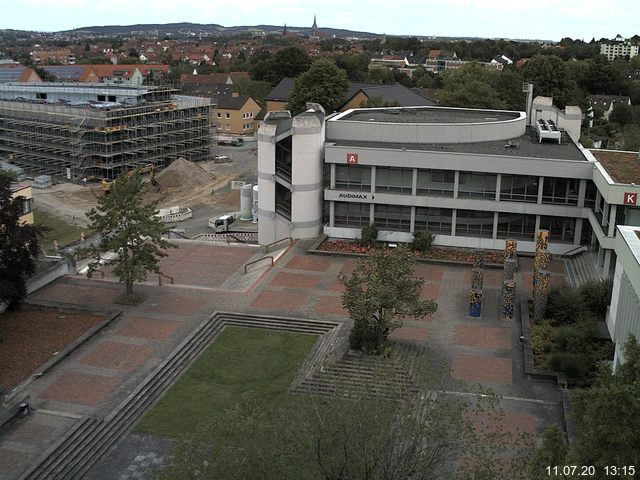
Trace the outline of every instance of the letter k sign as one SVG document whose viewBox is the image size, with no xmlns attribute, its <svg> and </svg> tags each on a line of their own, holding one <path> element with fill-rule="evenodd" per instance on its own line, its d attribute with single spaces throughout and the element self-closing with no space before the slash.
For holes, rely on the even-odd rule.
<svg viewBox="0 0 640 480">
<path fill-rule="evenodd" d="M 629 192 L 625 192 L 624 197 L 624 205 L 636 205 L 637 203 L 637 198 L 638 194 L 636 193 Z"/>
</svg>

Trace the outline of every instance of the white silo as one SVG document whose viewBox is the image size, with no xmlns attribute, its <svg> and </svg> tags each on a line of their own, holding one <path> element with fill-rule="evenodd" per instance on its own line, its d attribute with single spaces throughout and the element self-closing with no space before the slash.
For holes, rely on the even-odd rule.
<svg viewBox="0 0 640 480">
<path fill-rule="evenodd" d="M 252 184 L 247 184 L 240 188 L 240 220 L 252 220 Z"/>
</svg>

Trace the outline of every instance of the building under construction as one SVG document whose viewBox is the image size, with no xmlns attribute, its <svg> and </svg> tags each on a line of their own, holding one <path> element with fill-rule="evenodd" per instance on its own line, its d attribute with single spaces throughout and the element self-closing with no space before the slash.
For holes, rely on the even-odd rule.
<svg viewBox="0 0 640 480">
<path fill-rule="evenodd" d="M 161 170 L 180 156 L 192 161 L 200 161 L 211 157 L 214 131 L 211 126 L 211 99 L 177 95 L 178 91 L 166 86 L 124 86 L 97 84 L 39 83 L 8 83 L 0 85 L 0 159 L 24 167 L 27 171 L 75 180 L 85 177 L 114 178 L 123 172 L 150 164 Z"/>
</svg>

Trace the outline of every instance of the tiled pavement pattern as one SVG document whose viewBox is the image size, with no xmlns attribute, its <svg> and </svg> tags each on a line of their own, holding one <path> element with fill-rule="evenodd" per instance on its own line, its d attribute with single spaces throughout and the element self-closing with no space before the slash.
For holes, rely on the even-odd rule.
<svg viewBox="0 0 640 480">
<path fill-rule="evenodd" d="M 148 297 L 140 306 L 122 306 L 111 303 L 122 291 L 122 286 L 109 279 L 63 278 L 35 293 L 32 298 L 71 304 L 86 304 L 124 311 L 121 317 L 86 343 L 49 373 L 27 386 L 34 408 L 48 410 L 50 414 L 38 413 L 17 421 L 0 431 L 0 478 L 12 480 L 42 451 L 42 445 L 50 444 L 74 423 L 73 419 L 55 413 L 104 417 L 117 405 L 197 326 L 215 310 L 247 313 L 347 320 L 341 301 L 341 286 L 337 280 L 338 272 L 351 273 L 356 262 L 352 258 L 306 255 L 312 241 L 296 242 L 276 263 L 261 274 L 243 276 L 242 265 L 264 255 L 254 247 L 180 244 L 163 263 L 163 272 L 175 277 L 177 286 L 153 284 L 157 279 L 134 288 Z M 422 297 L 436 299 L 440 308 L 431 316 L 421 320 L 408 320 L 390 336 L 393 340 L 426 345 L 430 353 L 443 359 L 451 369 L 450 395 L 463 395 L 458 380 L 483 383 L 504 396 L 506 428 L 540 432 L 549 421 L 559 422 L 559 396 L 552 385 L 526 381 L 523 374 L 522 355 L 518 342 L 520 331 L 516 322 L 501 320 L 497 314 L 501 271 L 486 270 L 482 319 L 467 317 L 467 301 L 471 267 L 435 265 L 420 263 L 416 271 L 425 278 Z M 146 478 L 146 468 L 161 449 L 151 448 L 138 436 L 129 434 L 120 446 L 90 470 L 90 478 Z M 517 282 L 519 288 L 529 288 L 531 265 L 531 259 L 521 259 Z M 552 265 L 552 279 L 557 282 L 564 280 L 561 266 Z M 120 454 L 120 463 L 112 462 Z"/>
</svg>

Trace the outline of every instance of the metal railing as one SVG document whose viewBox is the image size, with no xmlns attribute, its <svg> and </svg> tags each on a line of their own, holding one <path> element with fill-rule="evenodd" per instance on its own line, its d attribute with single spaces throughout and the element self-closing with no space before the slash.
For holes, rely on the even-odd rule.
<svg viewBox="0 0 640 480">
<path fill-rule="evenodd" d="M 271 247 L 284 241 L 288 241 L 290 246 L 292 243 L 292 237 L 287 237 L 280 239 L 264 246 L 264 253 L 269 253 L 270 246 Z"/>
<path fill-rule="evenodd" d="M 174 278 L 168 275 L 161 273 L 163 272 L 158 272 L 158 285 L 161 286 L 163 285 L 162 280 L 163 277 L 169 279 L 171 285 L 175 284 L 174 283 Z"/>
<path fill-rule="evenodd" d="M 264 260 L 270 260 L 270 266 L 273 266 L 274 262 L 274 258 L 271 256 L 266 256 L 261 258 L 254 261 L 248 263 L 244 265 L 244 273 L 245 275 L 248 271 L 247 272 L 247 267 L 258 263 Z"/>
</svg>

